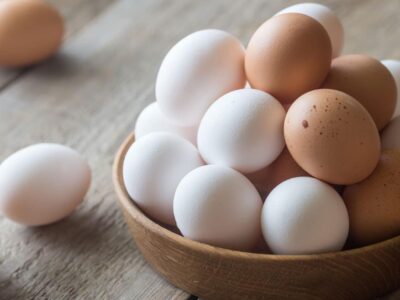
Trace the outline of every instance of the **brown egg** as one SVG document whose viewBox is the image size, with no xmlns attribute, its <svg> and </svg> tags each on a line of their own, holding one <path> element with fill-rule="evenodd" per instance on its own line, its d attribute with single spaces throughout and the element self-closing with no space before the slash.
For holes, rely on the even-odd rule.
<svg viewBox="0 0 400 300">
<path fill-rule="evenodd" d="M 291 103 L 289 104 L 283 104 L 283 107 L 286 113 L 288 111 L 291 105 Z"/>
<path fill-rule="evenodd" d="M 395 80 L 391 74 L 381 62 L 375 59 L 365 55 L 346 55 L 334 59 L 330 70 L 322 86 L 324 88 L 336 89 L 344 92 L 352 96 L 362 104 L 372 116 L 379 130 L 383 128 L 391 119 L 395 109 L 397 93 Z"/>
<path fill-rule="evenodd" d="M 291 178 L 301 176 L 309 176 L 295 161 L 292 157 L 286 147 L 277 159 L 273 163 L 261 170 L 250 174 L 246 174 L 247 177 L 253 184 L 257 189 L 264 200 L 271 190 L 279 184 L 284 181 Z"/>
<path fill-rule="evenodd" d="M 40 0 L 5 0 L 0 2 L 0 65 L 8 67 L 18 67 L 30 65 L 46 59 L 58 49 L 62 41 L 64 30 L 63 20 L 59 13 L 51 6 L 44 1 Z"/>
<path fill-rule="evenodd" d="M 395 236 L 400 234 L 400 150 L 388 150 L 383 152 L 377 167 L 371 175 L 362 182 L 346 187 L 343 197 L 349 213 L 350 221 L 350 229 L 349 236 L 352 242 L 357 245 L 366 245 L 381 241 Z"/>
<path fill-rule="evenodd" d="M 284 125 L 284 134 L 287 146 L 295 161 L 307 172 L 317 178 L 333 184 L 345 185 L 358 182 L 366 178 L 373 170 L 377 164 L 380 154 L 380 141 L 378 131 L 370 115 L 360 103 L 352 97 L 342 92 L 328 89 L 320 89 L 306 93 L 294 102 L 287 113 Z"/>
<path fill-rule="evenodd" d="M 247 48 L 245 58 L 245 69 L 248 80 L 252 87 L 258 89 L 265 91 L 271 94 L 283 103 L 291 103 L 298 97 L 306 92 L 319 87 L 322 83 L 329 70 L 331 61 L 331 46 L 329 36 L 323 27 L 315 20 L 305 15 L 293 13 L 288 13 L 274 16 L 259 27 L 252 37 Z"/>
</svg>

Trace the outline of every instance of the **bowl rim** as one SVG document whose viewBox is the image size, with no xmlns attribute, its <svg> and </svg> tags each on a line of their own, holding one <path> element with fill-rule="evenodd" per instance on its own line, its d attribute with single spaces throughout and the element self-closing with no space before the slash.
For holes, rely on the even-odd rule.
<svg viewBox="0 0 400 300">
<path fill-rule="evenodd" d="M 112 173 L 114 188 L 117 194 L 119 205 L 135 220 L 148 230 L 155 234 L 162 235 L 169 240 L 173 241 L 184 248 L 189 248 L 194 251 L 206 253 L 211 253 L 234 259 L 247 259 L 261 261 L 305 261 L 333 259 L 351 257 L 358 254 L 368 252 L 374 252 L 384 248 L 400 245 L 400 235 L 384 241 L 362 247 L 334 252 L 315 254 L 293 255 L 286 255 L 263 253 L 254 253 L 227 249 L 214 246 L 188 239 L 160 225 L 146 216 L 132 200 L 128 194 L 123 183 L 122 168 L 126 153 L 135 140 L 134 133 L 130 133 L 121 145 L 115 157 Z"/>
</svg>

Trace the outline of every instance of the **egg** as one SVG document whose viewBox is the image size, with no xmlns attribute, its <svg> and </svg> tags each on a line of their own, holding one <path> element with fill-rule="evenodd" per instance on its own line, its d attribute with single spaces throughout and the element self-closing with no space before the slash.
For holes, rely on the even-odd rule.
<svg viewBox="0 0 400 300">
<path fill-rule="evenodd" d="M 283 103 L 290 103 L 303 94 L 320 86 L 329 70 L 332 50 L 328 34 L 324 28 L 316 21 L 312 18 L 299 13 L 285 13 L 273 17 L 260 26 L 251 38 L 246 51 L 245 62 L 246 75 L 251 86 L 269 93 Z"/>
<path fill-rule="evenodd" d="M 143 109 L 143 110 L 139 115 L 136 122 L 135 127 L 135 135 L 136 139 L 140 138 L 150 133 L 155 132 L 162 131 L 174 133 L 184 138 L 189 141 L 196 146 L 197 134 L 197 126 L 184 127 L 176 124 L 167 119 L 161 111 L 157 102 L 153 102 Z"/>
<path fill-rule="evenodd" d="M 345 185 L 358 182 L 369 176 L 378 163 L 380 152 L 380 140 L 379 133 L 372 118 L 364 107 L 352 97 L 340 91 L 327 89 L 319 89 L 307 93 L 299 98 L 292 104 L 287 113 L 284 126 L 284 134 L 288 149 L 295 160 L 306 172 L 315 177 L 333 184 Z"/>
<path fill-rule="evenodd" d="M 332 57 L 336 57 L 340 55 L 342 51 L 344 40 L 344 31 L 343 26 L 341 22 L 334 12 L 329 8 L 321 4 L 315 3 L 300 3 L 288 7 L 278 12 L 278 14 L 289 13 L 300 13 L 308 16 L 313 18 L 321 24 L 327 32 L 329 36 L 332 47 Z"/>
<path fill-rule="evenodd" d="M 131 145 L 125 157 L 123 165 L 123 176 L 124 184 L 128 193 L 134 202 L 148 215 L 157 221 L 171 225 L 175 225 L 175 220 L 173 214 L 173 200 L 175 191 L 178 184 L 183 177 L 192 170 L 204 164 L 195 146 L 183 138 L 175 134 L 164 132 L 153 132 L 139 139 Z"/>
<path fill-rule="evenodd" d="M 350 221 L 350 239 L 356 245 L 366 245 L 385 240 L 400 234 L 400 203 L 399 199 L 400 191 L 400 150 L 383 151 L 383 152 L 377 167 L 371 175 L 362 182 L 346 187 L 343 196 L 349 213 Z"/>
<path fill-rule="evenodd" d="M 261 169 L 269 164 L 276 159 L 284 147 L 283 128 L 283 124 L 285 112 L 281 104 L 273 97 L 265 92 L 254 89 L 241 89 L 228 93 L 220 98 L 209 107 L 200 124 L 198 132 L 198 148 L 204 160 L 210 164 L 218 164 L 233 168 L 244 173 L 253 172 Z"/>
<path fill-rule="evenodd" d="M 246 81 L 244 69 L 244 48 L 240 41 L 230 34 L 221 30 L 210 29 L 194 32 L 177 43 L 168 53 L 162 63 L 157 76 L 156 85 L 156 98 L 162 112 L 172 121 L 183 126 L 193 126 L 198 125 L 207 108 L 217 99 L 224 94 L 233 90 L 244 88 Z"/>
<path fill-rule="evenodd" d="M 381 134 L 381 139 L 382 149 L 384 150 L 395 149 L 399 149 L 400 151 L 400 116 L 398 116 L 392 120 L 391 121 L 384 129 Z"/>
<path fill-rule="evenodd" d="M 314 254 L 328 252 L 338 251 L 342 249 L 347 239 L 349 227 L 349 219 L 347 211 L 343 201 L 339 195 L 332 187 L 325 183 L 314 178 L 308 177 L 297 177 L 285 181 L 274 188 L 267 198 L 263 206 L 261 222 L 263 235 L 272 252 L 276 254 Z"/>
<path fill-rule="evenodd" d="M 22 67 L 37 63 L 49 57 L 56 52 L 61 45 L 64 33 L 64 26 L 63 19 L 56 9 L 46 2 L 42 0 L 5 0 L 0 2 L 0 66 L 11 67 Z"/>
<path fill-rule="evenodd" d="M 391 119 L 395 109 L 397 93 L 396 84 L 393 77 L 383 64 L 379 61 L 366 55 L 358 55 L 346 55 L 333 59 L 331 68 L 322 86 L 324 88 L 335 89 L 346 93 L 350 95 L 360 102 L 367 110 L 371 115 L 380 131 Z"/>
<path fill-rule="evenodd" d="M 400 115 L 400 61 L 396 60 L 382 60 L 381 63 L 387 68 L 394 78 L 396 83 L 397 91 L 397 99 L 395 111 L 393 115 L 393 118 Z"/>
<path fill-rule="evenodd" d="M 256 172 L 245 175 L 253 184 L 257 189 L 261 195 L 262 198 L 265 198 L 272 190 L 276 186 L 282 182 L 293 177 L 306 176 L 308 175 L 295 161 L 292 157 L 286 146 L 282 152 L 276 160 L 266 167 Z"/>
<path fill-rule="evenodd" d="M 173 203 L 175 219 L 178 227 L 183 235 L 190 239 L 215 246 L 242 251 L 251 250 L 256 246 L 261 236 L 260 220 L 262 205 L 261 199 L 257 191 L 247 178 L 238 172 L 227 167 L 216 165 L 206 165 L 193 170 L 184 177 L 177 187 Z"/>
<path fill-rule="evenodd" d="M 42 143 L 29 146 L 16 152 L 4 160 L 0 166 L 0 212 L 6 217 L 17 223 L 30 226 L 35 226 L 53 223 L 71 214 L 82 201 L 90 185 L 91 177 L 90 167 L 78 152 L 68 147 L 58 144 Z"/>
</svg>

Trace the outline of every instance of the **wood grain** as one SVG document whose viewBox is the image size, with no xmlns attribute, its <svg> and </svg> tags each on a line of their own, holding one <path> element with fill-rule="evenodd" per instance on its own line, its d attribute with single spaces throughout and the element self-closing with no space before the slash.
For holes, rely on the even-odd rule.
<svg viewBox="0 0 400 300">
<path fill-rule="evenodd" d="M 111 166 L 116 150 L 133 127 L 136 116 L 145 105 L 154 100 L 154 82 L 160 62 L 170 47 L 183 36 L 202 28 L 220 28 L 235 34 L 246 44 L 254 30 L 266 19 L 280 9 L 297 1 L 242 0 L 238 1 L 178 1 L 154 0 L 142 1 L 126 0 L 114 1 L 52 0 L 55 5 L 61 7 L 68 19 L 71 32 L 59 55 L 41 65 L 36 66 L 0 89 L 0 161 L 21 147 L 43 141 L 59 142 L 74 147 L 88 159 L 93 171 L 93 184 L 85 202 L 72 216 L 57 224 L 40 228 L 24 228 L 0 217 L 0 299 L 184 299 L 189 295 L 170 285 L 154 272 L 139 253 L 129 234 L 117 206 L 111 182 Z M 400 1 L 331 1 L 322 1 L 331 6 L 342 18 L 347 32 L 345 52 L 362 52 L 382 58 L 390 57 L 400 59 L 400 36 L 398 16 Z"/>
</svg>

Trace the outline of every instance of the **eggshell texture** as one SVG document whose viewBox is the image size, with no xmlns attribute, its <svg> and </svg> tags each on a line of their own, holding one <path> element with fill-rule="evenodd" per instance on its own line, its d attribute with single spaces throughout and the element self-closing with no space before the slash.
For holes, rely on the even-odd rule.
<svg viewBox="0 0 400 300">
<path fill-rule="evenodd" d="M 295 4 L 282 10 L 277 14 L 290 13 L 300 13 L 311 17 L 320 23 L 328 33 L 331 42 L 332 48 L 332 57 L 336 57 L 340 55 L 342 51 L 344 40 L 344 30 L 341 22 L 339 19 L 331 9 L 323 5 L 316 3 L 303 3 L 299 4 Z"/>
<path fill-rule="evenodd" d="M 157 132 L 161 131 L 174 133 L 184 138 L 189 141 L 196 146 L 197 134 L 197 126 L 187 127 L 181 126 L 174 123 L 167 119 L 161 111 L 157 102 L 153 102 L 146 107 L 140 114 L 137 119 L 135 127 L 135 135 L 136 139 L 140 138 L 148 134 L 153 132 Z"/>
<path fill-rule="evenodd" d="M 383 150 L 394 149 L 399 149 L 400 151 L 400 116 L 398 116 L 392 120 L 384 129 L 381 134 L 381 140 L 382 148 Z"/>
<path fill-rule="evenodd" d="M 30 226 L 44 225 L 55 222 L 71 214 L 83 199 L 90 185 L 91 177 L 90 168 L 81 155 L 71 148 L 57 144 L 42 143 L 33 145 L 19 150 L 4 160 L 0 166 L 0 212 L 8 218 L 18 223 Z"/>
<path fill-rule="evenodd" d="M 242 172 L 253 172 L 261 169 L 276 159 L 284 147 L 283 128 L 283 124 L 285 112 L 281 104 L 273 97 L 265 92 L 253 89 L 241 89 L 229 93 L 223 96 L 213 103 L 204 116 L 199 127 L 198 134 L 198 148 L 204 160 L 210 164 L 218 164 L 227 166 Z"/>
<path fill-rule="evenodd" d="M 376 59 L 363 55 L 356 55 L 349 55 L 341 56 L 333 60 L 331 68 L 322 87 L 326 88 L 339 90 L 350 95 L 360 102 L 367 110 L 371 115 L 380 131 L 391 119 L 396 105 L 396 99 L 397 95 L 396 84 L 393 77 L 383 64 Z"/>
<path fill-rule="evenodd" d="M 387 68 L 394 78 L 396 83 L 397 91 L 397 99 L 395 111 L 393 115 L 393 118 L 400 115 L 400 61 L 396 60 L 382 60 L 381 63 Z"/>
<path fill-rule="evenodd" d="M 30 65 L 41 61 L 47 58 L 56 52 L 62 41 L 64 30 L 63 18 L 60 15 L 53 7 L 46 2 L 41 0 L 5 0 L 0 2 L 0 65 L 8 67 L 18 67 Z"/>
<path fill-rule="evenodd" d="M 217 99 L 227 92 L 245 87 L 246 81 L 244 67 L 244 47 L 235 37 L 221 30 L 210 29 L 194 32 L 177 43 L 168 53 L 164 59 L 158 73 L 156 84 L 156 98 L 164 114 L 174 122 L 186 126 L 198 125 L 207 108 Z"/>
<path fill-rule="evenodd" d="M 365 179 L 373 170 L 378 162 L 380 154 L 380 139 L 378 131 L 370 115 L 360 103 L 352 97 L 340 91 L 325 89 L 318 89 L 305 94 L 294 102 L 287 113 L 284 126 L 284 133 L 287 146 L 295 161 L 307 172 L 315 177 L 333 184 L 351 184 Z"/>
<path fill-rule="evenodd" d="M 312 18 L 302 14 L 292 13 L 287 13 L 272 17 L 257 29 L 250 41 L 246 51 L 245 62 L 245 69 L 248 80 L 253 88 L 259 89 L 270 93 L 280 101 L 284 103 L 291 103 L 298 97 L 306 92 L 319 87 L 322 83 L 330 67 L 332 50 L 328 34 L 324 28 L 316 21 Z"/>
<path fill-rule="evenodd" d="M 123 167 L 123 177 L 125 186 L 128 193 L 134 202 L 147 214 L 158 221 L 171 225 L 175 225 L 173 213 L 173 200 L 175 191 L 177 186 L 180 181 L 187 173 L 203 164 L 203 162 L 197 150 L 191 143 L 179 136 L 171 133 L 161 132 L 153 132 L 137 140 L 129 149 L 125 157 Z"/>
<path fill-rule="evenodd" d="M 399 150 L 391 150 L 389 151 L 383 151 L 378 166 L 370 176 L 362 182 L 346 187 L 343 197 L 349 213 L 350 221 L 350 240 L 357 245 L 366 245 L 385 240 L 400 234 L 400 155 Z"/>
<path fill-rule="evenodd" d="M 184 177 L 177 188 L 174 200 L 174 213 L 177 225 L 184 236 L 193 240 L 225 248 L 239 250 L 250 250 L 255 247 L 261 235 L 260 221 L 262 205 L 262 201 L 255 188 L 246 177 L 234 170 L 223 166 L 213 165 L 207 165 L 194 170 Z"/>
<path fill-rule="evenodd" d="M 293 177 L 306 176 L 308 175 L 295 161 L 292 157 L 287 148 L 285 147 L 283 151 L 275 161 L 266 167 L 256 172 L 245 175 L 253 184 L 257 189 L 261 195 L 262 198 L 265 198 L 272 190 L 276 186 L 282 182 Z"/>
<path fill-rule="evenodd" d="M 313 254 L 327 252 L 337 251 L 341 250 L 344 245 L 347 238 L 349 226 L 349 218 L 344 204 L 342 199 L 334 189 L 328 185 L 314 178 L 308 177 L 296 177 L 283 182 L 279 185 L 270 193 L 265 202 L 262 211 L 262 230 L 264 237 L 273 253 L 280 254 Z"/>
</svg>

